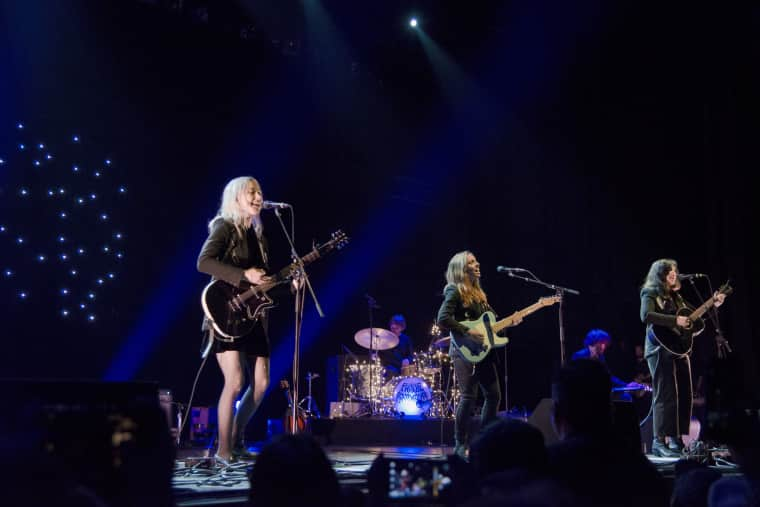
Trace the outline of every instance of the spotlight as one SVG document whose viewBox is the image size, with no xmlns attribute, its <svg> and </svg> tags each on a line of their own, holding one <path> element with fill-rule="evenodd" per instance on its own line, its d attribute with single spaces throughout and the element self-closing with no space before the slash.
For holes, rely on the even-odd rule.
<svg viewBox="0 0 760 507">
<path fill-rule="evenodd" d="M 416 28 L 418 25 L 418 21 L 416 17 L 412 17 L 409 22 L 409 26 L 412 28 Z"/>
</svg>

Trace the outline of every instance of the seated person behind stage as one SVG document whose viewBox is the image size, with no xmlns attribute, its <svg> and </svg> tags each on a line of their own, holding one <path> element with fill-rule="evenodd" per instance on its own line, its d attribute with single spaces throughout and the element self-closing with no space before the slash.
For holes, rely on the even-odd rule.
<svg viewBox="0 0 760 507">
<path fill-rule="evenodd" d="M 391 317 L 389 324 L 389 330 L 399 338 L 399 343 L 391 349 L 378 351 L 378 355 L 382 364 L 385 368 L 388 376 L 397 376 L 403 374 L 403 370 L 411 364 L 413 357 L 413 347 L 410 337 L 403 333 L 406 328 L 406 322 L 403 315 L 398 314 Z"/>
<path fill-rule="evenodd" d="M 573 361 L 580 359 L 590 359 L 598 361 L 603 364 L 609 373 L 609 369 L 605 357 L 605 353 L 611 342 L 611 337 L 607 332 L 601 329 L 593 329 L 588 332 L 584 341 L 584 348 L 574 353 L 572 357 Z M 644 386 L 636 382 L 627 383 L 616 377 L 610 373 L 610 377 L 613 387 L 621 390 L 625 389 L 632 390 L 644 389 Z M 622 399 L 631 400 L 630 396 L 621 396 Z"/>
</svg>

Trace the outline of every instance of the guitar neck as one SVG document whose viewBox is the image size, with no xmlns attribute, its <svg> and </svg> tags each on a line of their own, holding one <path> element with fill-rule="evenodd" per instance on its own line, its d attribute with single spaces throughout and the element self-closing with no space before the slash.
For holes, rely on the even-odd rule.
<svg viewBox="0 0 760 507">
<path fill-rule="evenodd" d="M 699 307 L 690 314 L 688 318 L 691 320 L 694 320 L 701 317 L 706 311 L 714 305 L 715 299 L 714 297 L 711 297 L 707 300 Z"/>
<path fill-rule="evenodd" d="M 689 315 L 689 319 L 692 320 L 700 318 L 703 314 L 715 304 L 715 296 L 712 296 L 696 309 Z M 730 287 L 727 282 L 719 289 L 719 293 L 723 294 L 727 296 L 734 290 Z"/>
<path fill-rule="evenodd" d="M 516 318 L 520 317 L 521 318 L 533 313 L 543 307 L 547 305 L 540 301 L 518 311 L 511 315 L 503 319 L 498 321 L 491 326 L 494 332 L 498 332 L 505 328 L 510 326 Z"/>
</svg>

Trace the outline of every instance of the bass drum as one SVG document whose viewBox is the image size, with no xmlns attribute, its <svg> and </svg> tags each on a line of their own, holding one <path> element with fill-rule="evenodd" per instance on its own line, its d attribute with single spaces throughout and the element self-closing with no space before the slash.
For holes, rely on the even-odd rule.
<svg viewBox="0 0 760 507">
<path fill-rule="evenodd" d="M 432 405 L 432 392 L 430 387 L 426 381 L 419 377 L 400 377 L 394 387 L 393 396 L 394 408 L 397 415 L 402 416 L 420 416 L 425 415 Z"/>
</svg>

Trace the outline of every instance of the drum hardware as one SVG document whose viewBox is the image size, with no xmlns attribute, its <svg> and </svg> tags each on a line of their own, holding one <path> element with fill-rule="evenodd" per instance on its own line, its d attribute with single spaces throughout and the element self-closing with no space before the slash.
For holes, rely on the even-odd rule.
<svg viewBox="0 0 760 507">
<path fill-rule="evenodd" d="M 312 381 L 320 377 L 320 375 L 316 373 L 311 372 L 307 372 L 306 377 L 308 384 L 308 395 L 304 399 L 299 402 L 299 407 L 305 403 L 306 403 L 305 409 L 303 409 L 308 419 L 309 418 L 313 417 L 318 418 L 322 418 L 317 405 L 313 403 L 312 390 Z"/>
</svg>

